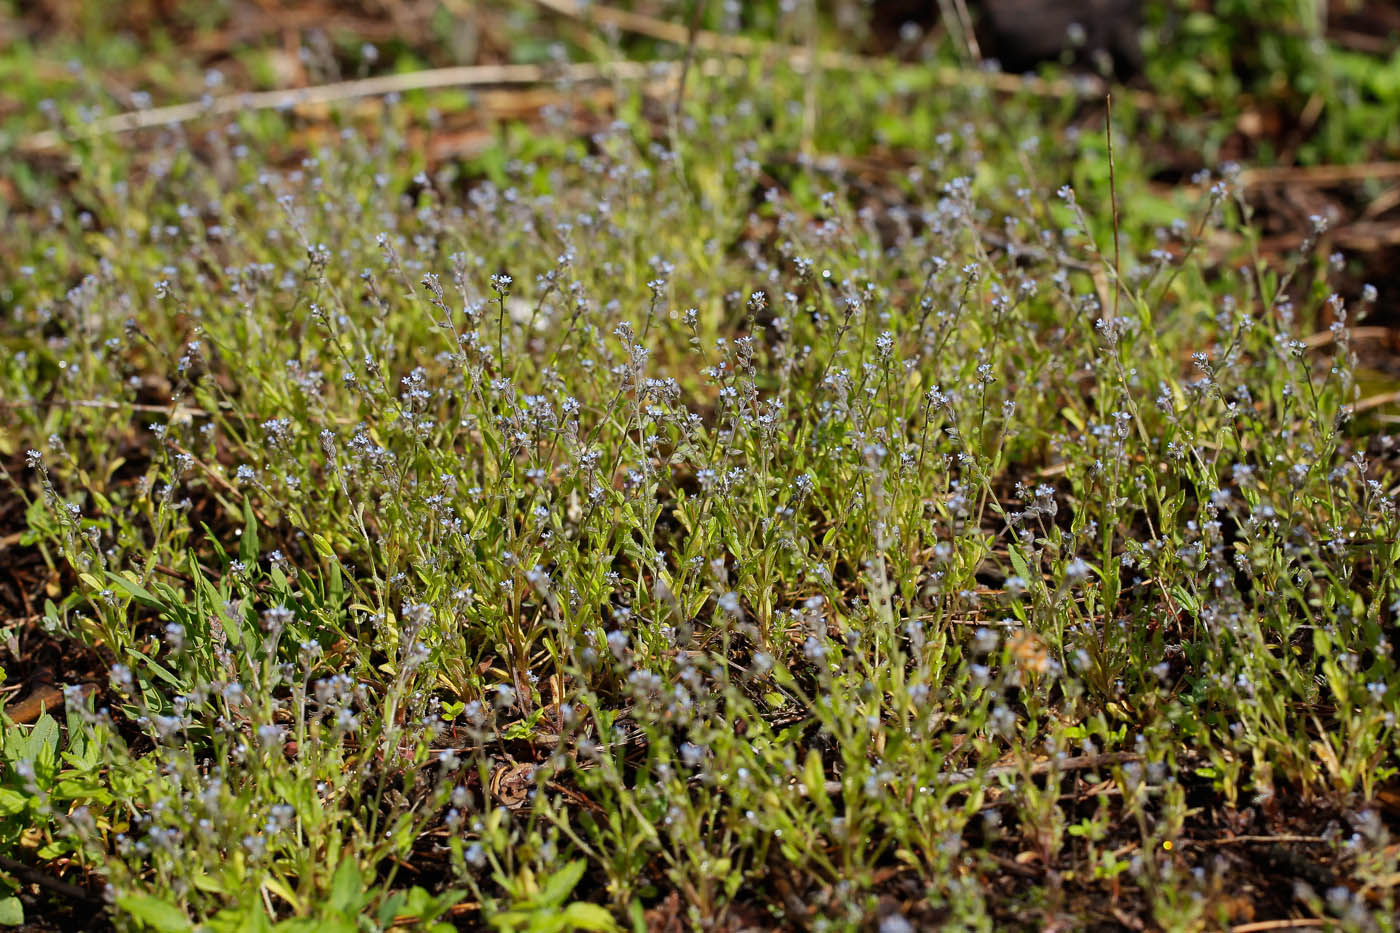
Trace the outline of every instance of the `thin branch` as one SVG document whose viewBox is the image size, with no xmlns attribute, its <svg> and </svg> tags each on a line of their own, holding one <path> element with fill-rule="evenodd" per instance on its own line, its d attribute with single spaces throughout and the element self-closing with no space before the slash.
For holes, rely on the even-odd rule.
<svg viewBox="0 0 1400 933">
<path fill-rule="evenodd" d="M 100 900 L 96 898 L 83 888 L 53 877 L 27 864 L 6 856 L 0 856 L 0 868 L 22 880 L 39 886 L 69 900 L 91 905 L 100 904 Z"/>
<path fill-rule="evenodd" d="M 295 109 L 418 90 L 470 87 L 502 87 L 531 85 L 554 81 L 585 83 L 672 77 L 683 67 L 677 62 L 620 61 L 545 66 L 524 64 L 458 66 L 379 76 L 287 90 L 239 93 L 106 116 L 69 132 L 48 129 L 20 139 L 15 150 L 28 155 L 60 148 L 67 140 L 82 133 L 119 134 L 186 123 L 205 117 L 275 109 Z M 697 30 L 695 48 L 742 57 L 778 51 L 795 71 L 804 72 L 813 68 L 860 72 L 892 65 L 888 60 L 824 50 L 818 51 Z M 933 81 L 944 86 L 984 86 L 999 92 L 1050 97 L 1097 98 L 1106 94 L 1107 84 L 1091 75 L 1064 81 L 943 66 L 932 70 Z M 587 14 L 595 20 L 683 45 L 689 40 L 686 27 L 605 7 L 589 6 Z M 585 20 L 584 8 L 574 0 L 535 0 L 539 5 L 564 15 Z M 1155 96 L 1144 92 L 1124 92 L 1140 107 L 1155 106 Z M 708 61 L 703 72 L 711 76 L 726 70 Z"/>
<path fill-rule="evenodd" d="M 1352 404 L 1343 406 L 1343 411 L 1350 415 L 1354 415 L 1387 405 L 1400 402 L 1400 391 L 1391 391 L 1364 398 Z"/>
<path fill-rule="evenodd" d="M 1247 189 L 1274 185 L 1299 185 L 1322 186 L 1372 180 L 1400 179 L 1400 162 L 1386 161 L 1340 165 L 1288 166 L 1257 167 L 1243 170 L 1239 177 L 1239 184 Z"/>
<path fill-rule="evenodd" d="M 974 62 L 980 64 L 984 58 L 973 27 L 972 20 L 965 0 L 954 0 L 954 5 L 959 27 L 963 34 L 963 39 Z"/>
<path fill-rule="evenodd" d="M 1131 752 L 1112 752 L 1094 755 L 1082 755 L 1058 760 L 1052 759 L 1036 762 L 1029 767 L 1029 775 L 1035 776 L 1056 772 L 1067 772 L 1093 769 L 1099 767 L 1141 761 L 1141 755 Z M 990 767 L 983 776 L 987 779 L 996 780 L 1003 776 L 1021 776 L 1024 772 L 1018 764 Z M 976 771 L 970 769 L 939 776 L 939 781 L 947 783 L 956 783 L 973 779 L 978 776 Z"/>
<path fill-rule="evenodd" d="M 4 713 L 9 719 L 18 724 L 27 724 L 37 721 L 44 713 L 56 710 L 61 710 L 66 706 L 63 691 L 53 686 L 41 686 L 36 689 L 25 699 L 5 708 Z M 81 688 L 84 699 L 96 690 L 95 684 L 82 684 Z"/>
<path fill-rule="evenodd" d="M 1219 838 L 1215 839 L 1184 839 L 1178 840 L 1179 844 L 1202 847 L 1216 847 L 1240 844 L 1281 844 L 1285 843 L 1302 844 L 1321 844 L 1328 841 L 1320 836 L 1297 835 L 1285 834 L 1283 835 L 1245 835 Z"/>
<path fill-rule="evenodd" d="M 1324 918 L 1297 918 L 1266 921 L 1257 921 L 1229 927 L 1229 933 L 1263 933 L 1270 931 L 1317 928 L 1330 926 L 1334 922 Z"/>
<path fill-rule="evenodd" d="M 117 134 L 189 122 L 199 118 L 273 109 L 292 109 L 411 91 L 461 87 L 497 87 L 530 85 L 553 81 L 582 83 L 616 80 L 639 80 L 663 75 L 676 67 L 670 63 L 615 61 L 544 66 L 527 64 L 458 66 L 358 79 L 289 90 L 237 93 L 179 104 L 117 114 L 93 121 L 84 128 L 92 132 Z M 18 149 L 23 152 L 37 152 L 58 148 L 69 135 L 52 129 L 21 139 Z"/>
<path fill-rule="evenodd" d="M 1114 288 L 1112 307 L 1112 313 L 1115 323 L 1119 317 L 1120 299 L 1122 288 L 1120 265 L 1120 252 L 1119 209 L 1116 186 L 1116 176 L 1111 119 L 1112 113 L 1112 95 L 1108 94 L 1105 103 L 1105 127 L 1112 213 Z"/>
<path fill-rule="evenodd" d="M 1056 772 L 1062 773 L 1085 770 L 1111 765 L 1140 761 L 1142 756 L 1131 752 L 1113 752 L 1101 754 L 1070 757 L 1059 760 L 1051 759 L 1034 763 L 1028 770 L 1030 777 Z M 940 784 L 954 784 L 969 781 L 979 777 L 988 780 L 996 780 L 1004 776 L 1020 776 L 1028 772 L 1017 765 L 1002 765 L 989 768 L 981 776 L 974 768 L 949 772 L 938 775 L 937 779 Z M 840 794 L 843 785 L 837 781 L 827 781 L 823 786 L 828 795 Z"/>
<path fill-rule="evenodd" d="M 1393 332 L 1391 328 L 1380 326 L 1363 326 L 1350 328 L 1348 335 L 1350 340 L 1383 340 L 1389 338 Z M 1337 335 L 1330 330 L 1315 333 L 1303 338 L 1301 342 L 1309 349 L 1318 349 L 1334 342 Z"/>
<path fill-rule="evenodd" d="M 684 56 L 683 56 L 672 116 L 674 126 L 678 126 L 681 117 L 687 78 L 693 60 L 697 37 L 700 31 L 701 16 L 707 4 L 705 0 L 692 0 L 692 10 Z"/>
</svg>

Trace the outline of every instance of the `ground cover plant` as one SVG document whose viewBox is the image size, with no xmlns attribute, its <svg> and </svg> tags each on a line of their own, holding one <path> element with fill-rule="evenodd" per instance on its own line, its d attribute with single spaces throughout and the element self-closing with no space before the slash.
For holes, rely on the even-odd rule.
<svg viewBox="0 0 1400 933">
<path fill-rule="evenodd" d="M 925 62 L 871 61 L 864 70 L 816 69 L 786 48 L 735 58 L 703 55 L 650 81 L 551 82 L 547 111 L 450 158 L 432 158 L 422 135 L 472 98 L 416 94 L 320 113 L 254 111 L 121 137 L 88 131 L 77 100 L 55 103 L 70 161 L 16 183 L 40 209 L 8 213 L 0 267 L 0 430 L 8 552 L 42 570 L 9 634 L 8 667 L 54 652 L 67 672 L 54 708 L 6 720 L 0 786 L 0 920 L 140 930 L 975 928 L 1275 929 L 1282 919 L 1346 930 L 1394 930 L 1400 859 L 1396 824 L 1400 522 L 1391 393 L 1374 389 L 1355 325 L 1377 310 L 1377 288 L 1352 285 L 1318 215 L 1282 262 L 1266 256 L 1237 165 L 1217 165 L 1168 198 L 1151 187 L 1134 130 L 1152 121 L 1126 97 L 1106 112 L 969 73 L 952 86 Z"/>
</svg>

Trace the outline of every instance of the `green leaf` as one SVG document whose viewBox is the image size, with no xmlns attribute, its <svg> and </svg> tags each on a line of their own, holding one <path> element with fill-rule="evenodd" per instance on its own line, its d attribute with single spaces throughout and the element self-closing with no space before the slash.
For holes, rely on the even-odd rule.
<svg viewBox="0 0 1400 933">
<path fill-rule="evenodd" d="M 23 907 L 18 897 L 10 896 L 0 900 L 0 925 L 9 926 L 17 926 L 25 923 Z"/>
<path fill-rule="evenodd" d="M 530 920 L 530 915 L 523 911 L 514 910 L 497 913 L 487 918 L 488 922 L 491 926 L 501 930 L 517 930 L 526 928 Z"/>
<path fill-rule="evenodd" d="M 129 893 L 117 897 L 116 904 L 118 911 L 124 912 L 141 924 L 161 933 L 175 933 L 193 928 L 185 913 L 178 907 L 151 895 L 140 893 Z"/>
<path fill-rule="evenodd" d="M 329 912 L 352 916 L 357 914 L 365 899 L 365 894 L 362 876 L 354 859 L 346 858 L 338 867 L 332 879 L 326 908 Z"/>
<path fill-rule="evenodd" d="M 532 898 L 532 902 L 544 906 L 554 906 L 561 905 L 579 882 L 586 868 L 586 862 L 580 858 L 569 863 L 551 876 L 541 892 Z"/>
<path fill-rule="evenodd" d="M 243 504 L 243 511 L 244 525 L 240 542 L 239 551 L 240 559 L 251 567 L 256 565 L 260 552 L 256 518 L 252 509 L 251 500 L 245 498 Z"/>
<path fill-rule="evenodd" d="M 381 926 L 389 926 L 396 916 L 407 915 L 406 904 L 407 899 L 404 892 L 400 891 L 390 895 L 381 902 L 378 911 L 378 921 Z"/>
<path fill-rule="evenodd" d="M 1024 580 L 1029 581 L 1031 577 L 1025 557 L 1020 552 L 1019 547 L 1011 546 L 1008 551 L 1013 568 L 1017 574 Z"/>
<path fill-rule="evenodd" d="M 223 909 L 203 925 L 212 933 L 271 933 L 273 927 L 261 904 L 257 903 L 246 907 L 232 907 Z"/>
<path fill-rule="evenodd" d="M 39 847 L 35 853 L 38 860 L 46 862 L 60 857 L 74 850 L 74 844 L 69 840 L 62 837 Z"/>
<path fill-rule="evenodd" d="M 562 914 L 568 929 L 606 932 L 619 929 L 618 925 L 608 911 L 600 905 L 586 902 L 575 902 L 567 907 Z"/>
<path fill-rule="evenodd" d="M 503 734 L 503 738 L 508 740 L 521 739 L 531 739 L 536 735 L 538 726 L 546 709 L 541 707 L 529 716 L 510 725 Z"/>
<path fill-rule="evenodd" d="M 331 916 L 312 918 L 292 918 L 279 923 L 273 929 L 278 933 L 357 933 L 357 928 L 354 922 L 344 917 Z"/>
<path fill-rule="evenodd" d="M 179 689 L 184 689 L 185 685 L 183 681 L 167 668 L 158 662 L 147 656 L 144 660 L 145 666 L 161 680 Z"/>
<path fill-rule="evenodd" d="M 225 888 L 221 881 L 213 876 L 206 873 L 196 874 L 192 879 L 192 885 L 200 890 L 211 893 L 218 894 L 226 893 Z"/>
<path fill-rule="evenodd" d="M 431 894 L 421 887 L 415 886 L 406 892 L 404 904 L 404 912 L 409 915 L 420 918 L 433 909 L 434 904 Z"/>
<path fill-rule="evenodd" d="M 820 754 L 817 749 L 810 749 L 805 762 L 803 780 L 807 787 L 808 797 L 824 812 L 830 811 L 832 806 L 825 788 L 825 775 Z"/>
<path fill-rule="evenodd" d="M 151 608 L 162 608 L 163 604 L 160 599 L 142 586 L 138 581 L 127 575 L 109 571 L 105 574 L 108 580 L 116 590 L 127 597 Z"/>
<path fill-rule="evenodd" d="M 26 756 L 34 761 L 37 770 L 45 774 L 52 771 L 57 758 L 57 751 L 60 738 L 60 731 L 56 721 L 49 713 L 44 713 L 31 730 L 26 743 Z"/>
<path fill-rule="evenodd" d="M 343 577 L 338 559 L 332 556 L 330 563 L 329 579 L 326 592 L 327 601 L 332 608 L 338 609 L 344 601 L 345 595 Z"/>
<path fill-rule="evenodd" d="M 359 933 L 359 928 L 355 920 L 345 917 L 329 917 L 318 920 L 312 928 L 317 933 Z"/>
<path fill-rule="evenodd" d="M 448 907 L 462 899 L 462 893 L 449 891 L 439 897 L 435 897 L 422 887 L 416 886 L 405 891 L 397 891 L 382 902 L 378 912 L 379 923 L 383 926 L 389 926 L 396 917 L 410 918 L 419 923 L 426 923 L 439 915 Z"/>
</svg>

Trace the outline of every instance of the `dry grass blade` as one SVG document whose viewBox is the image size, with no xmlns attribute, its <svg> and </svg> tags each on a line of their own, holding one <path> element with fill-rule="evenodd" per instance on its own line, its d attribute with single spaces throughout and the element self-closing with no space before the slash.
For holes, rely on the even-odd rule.
<svg viewBox="0 0 1400 933">
<path fill-rule="evenodd" d="M 1248 844 L 1321 844 L 1328 841 L 1320 836 L 1288 834 L 1280 835 L 1246 835 L 1207 839 L 1181 840 L 1181 844 L 1202 847 L 1215 847 Z"/>
<path fill-rule="evenodd" d="M 1317 928 L 1330 926 L 1331 921 L 1323 918 L 1297 918 L 1266 921 L 1258 921 L 1237 925 L 1229 928 L 1230 933 L 1264 933 L 1268 931 Z"/>
<path fill-rule="evenodd" d="M 1391 328 L 1380 326 L 1364 326 L 1350 328 L 1349 333 L 1350 340 L 1386 340 L 1392 332 Z M 1302 343 L 1309 349 L 1316 349 L 1327 346 L 1334 342 L 1337 335 L 1330 330 L 1315 333 L 1303 338 Z"/>
<path fill-rule="evenodd" d="M 85 129 L 96 134 L 119 134 L 184 123 L 208 116 L 221 116 L 259 110 L 294 109 L 419 90 L 473 87 L 523 86 L 555 81 L 579 83 L 673 77 L 683 65 L 676 62 L 648 62 L 621 60 L 597 63 L 573 63 L 555 66 L 523 64 L 458 66 L 371 77 L 286 90 L 239 93 L 111 115 L 93 121 Z M 793 69 L 803 72 L 811 67 L 858 72 L 891 65 L 889 61 L 846 53 L 785 46 L 740 36 L 728 36 L 697 29 L 693 46 L 711 52 L 744 57 L 779 52 Z M 1099 98 L 1107 91 L 1103 81 L 1089 76 L 1070 81 L 969 70 L 943 66 L 933 70 L 933 77 L 941 86 L 985 86 L 1000 92 L 1055 97 Z M 542 6 L 563 15 L 609 24 L 655 38 L 686 45 L 690 33 L 686 27 L 638 14 L 601 7 L 584 8 L 573 0 L 535 0 Z M 22 153 L 38 153 L 60 148 L 70 134 L 48 129 L 21 139 L 15 148 Z M 1151 106 L 1153 96 L 1135 92 L 1127 95 L 1140 106 Z M 708 62 L 703 72 L 713 74 L 718 69 Z"/>
<path fill-rule="evenodd" d="M 1239 182 L 1245 189 L 1276 185 L 1295 185 L 1324 186 L 1373 180 L 1400 179 L 1400 162 L 1387 161 L 1347 165 L 1277 166 L 1250 168 L 1241 172 Z"/>
<path fill-rule="evenodd" d="M 1141 761 L 1141 756 L 1132 752 L 1114 752 L 1101 754 L 1069 757 L 1061 760 L 1047 760 L 1033 763 L 1028 770 L 1029 775 L 1036 776 L 1050 773 L 1055 771 L 1064 772 L 1088 770 L 1100 767 Z M 1000 765 L 988 769 L 985 775 L 988 780 L 996 780 L 1003 776 L 1014 776 L 1026 773 L 1019 765 Z M 976 775 L 975 771 L 967 770 L 948 773 L 942 780 L 948 783 L 957 783 L 974 779 Z"/>
<path fill-rule="evenodd" d="M 1400 402 L 1400 391 L 1391 391 L 1364 398 L 1350 405 L 1344 406 L 1343 410 L 1349 414 L 1353 415 L 1395 403 Z"/>
<path fill-rule="evenodd" d="M 1075 756 L 1059 760 L 1037 761 L 1026 770 L 1016 765 L 1000 765 L 989 768 L 982 776 L 986 781 L 995 781 L 1004 776 L 1017 776 L 1021 775 L 1038 776 L 1055 772 L 1070 772 L 1141 761 L 1141 756 L 1131 752 L 1114 752 L 1094 755 Z M 979 778 L 976 771 L 969 769 L 949 772 L 939 776 L 939 783 L 946 784 L 964 783 Z M 842 784 L 836 781 L 830 781 L 825 783 L 825 791 L 833 796 L 842 792 Z"/>
<path fill-rule="evenodd" d="M 578 63 L 555 66 L 525 65 L 484 65 L 449 67 L 330 83 L 297 89 L 233 94 L 196 101 L 117 114 L 93 121 L 86 129 L 97 134 L 122 133 L 189 122 L 202 117 L 228 115 L 258 110 L 291 109 L 420 90 L 453 88 L 531 85 L 554 81 L 581 83 L 618 80 L 638 80 L 669 75 L 676 69 L 672 63 L 617 61 L 597 63 Z M 51 130 L 33 134 L 18 143 L 20 152 L 39 152 L 60 147 L 67 137 L 59 131 Z"/>
</svg>

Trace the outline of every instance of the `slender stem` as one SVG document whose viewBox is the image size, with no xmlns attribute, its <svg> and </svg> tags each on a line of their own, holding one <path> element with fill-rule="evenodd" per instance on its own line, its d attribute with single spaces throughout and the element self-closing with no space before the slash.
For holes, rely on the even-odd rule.
<svg viewBox="0 0 1400 933">
<path fill-rule="evenodd" d="M 1113 318 L 1117 319 L 1119 315 L 1119 306 L 1122 289 L 1120 270 L 1119 213 L 1116 189 L 1116 173 L 1114 157 L 1111 118 L 1112 94 L 1106 96 L 1106 110 L 1105 119 L 1107 152 L 1109 172 L 1112 220 L 1114 278 L 1114 289 L 1112 310 Z"/>
</svg>

